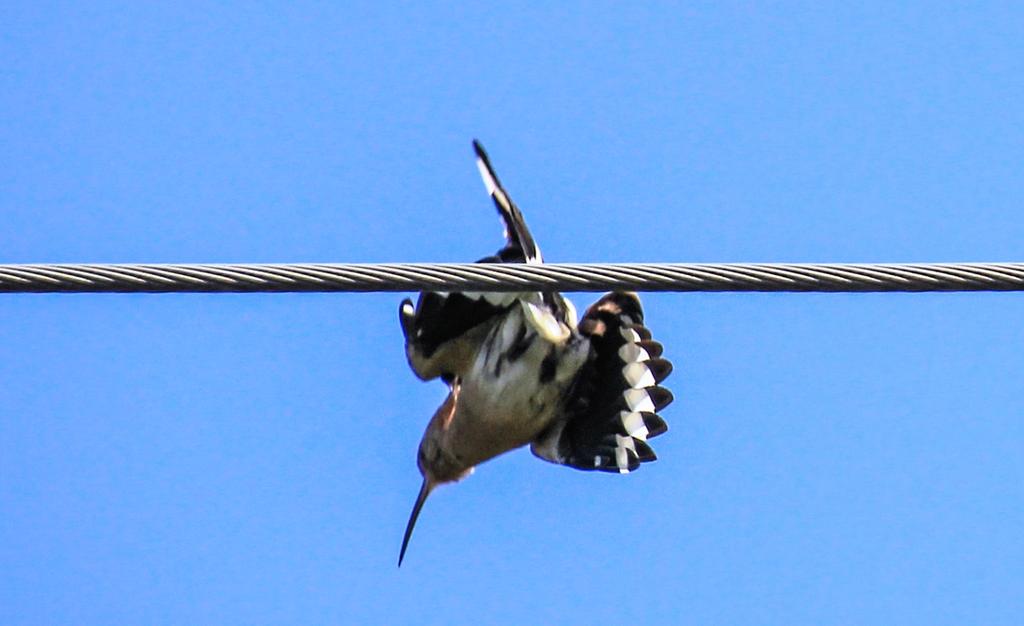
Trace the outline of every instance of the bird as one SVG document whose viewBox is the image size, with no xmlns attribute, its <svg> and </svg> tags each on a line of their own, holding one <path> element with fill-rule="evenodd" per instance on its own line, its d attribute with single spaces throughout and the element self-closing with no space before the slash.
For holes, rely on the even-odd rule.
<svg viewBox="0 0 1024 626">
<path fill-rule="evenodd" d="M 412 533 L 426 499 L 438 485 L 459 481 L 471 474 L 476 466 L 505 452 L 528 445 L 534 455 L 544 460 L 582 470 L 628 473 L 657 457 L 647 441 L 667 431 L 667 424 L 658 413 L 673 401 L 672 393 L 660 384 L 671 372 L 672 366 L 646 326 L 638 294 L 626 291 L 610 291 L 590 306 L 579 321 L 573 303 L 554 291 L 517 292 L 425 292 L 420 293 L 415 306 L 408 297 L 399 304 L 399 315 L 407 359 L 414 374 L 423 381 L 441 378 L 449 393 L 427 425 L 417 452 L 417 465 L 423 480 L 405 529 L 397 565 L 402 565 Z M 482 144 L 473 140 L 476 163 L 486 189 L 505 226 L 505 245 L 496 253 L 477 262 L 541 264 L 544 258 L 520 210 L 502 185 Z"/>
</svg>

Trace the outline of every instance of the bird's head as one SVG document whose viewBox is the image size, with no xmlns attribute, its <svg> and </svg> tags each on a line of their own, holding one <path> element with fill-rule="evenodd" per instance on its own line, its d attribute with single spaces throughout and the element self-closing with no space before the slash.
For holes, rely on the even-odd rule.
<svg viewBox="0 0 1024 626">
<path fill-rule="evenodd" d="M 458 399 L 459 385 L 455 381 L 447 398 L 435 413 L 425 432 L 418 451 L 417 462 L 423 480 L 406 527 L 399 558 L 400 567 L 415 525 L 421 510 L 427 498 L 437 485 L 460 480 L 472 473 L 473 467 L 465 467 L 444 451 L 443 441 L 446 431 L 455 415 Z"/>
</svg>

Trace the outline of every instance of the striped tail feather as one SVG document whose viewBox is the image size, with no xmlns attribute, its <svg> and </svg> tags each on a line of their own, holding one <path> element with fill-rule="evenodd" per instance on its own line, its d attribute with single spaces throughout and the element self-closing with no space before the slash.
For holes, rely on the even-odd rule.
<svg viewBox="0 0 1024 626">
<path fill-rule="evenodd" d="M 667 425 L 658 413 L 672 402 L 672 393 L 659 384 L 672 372 L 671 362 L 662 357 L 663 349 L 643 324 L 643 314 L 637 294 L 626 292 L 612 292 L 604 296 L 588 309 L 579 325 L 579 332 L 591 343 L 591 359 L 581 371 L 571 396 L 566 403 L 565 417 L 534 442 L 531 449 L 541 458 L 585 470 L 627 473 L 657 458 L 648 440 L 667 431 Z"/>
</svg>

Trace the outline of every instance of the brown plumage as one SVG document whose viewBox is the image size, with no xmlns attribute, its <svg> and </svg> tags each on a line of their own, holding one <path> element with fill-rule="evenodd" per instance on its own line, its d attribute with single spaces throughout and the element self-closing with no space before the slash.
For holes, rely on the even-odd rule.
<svg viewBox="0 0 1024 626">
<path fill-rule="evenodd" d="M 405 531 L 399 558 L 400 566 L 423 504 L 437 485 L 466 478 L 476 465 L 510 450 L 529 444 L 535 456 L 580 469 L 625 473 L 656 457 L 646 441 L 668 429 L 658 413 L 673 397 L 658 384 L 671 372 L 671 364 L 661 356 L 662 349 L 643 324 L 643 313 L 636 293 L 609 292 L 590 307 L 577 327 L 575 308 L 556 292 L 494 293 L 448 293 L 424 292 L 415 306 L 407 298 L 399 308 L 410 368 L 424 381 L 439 377 L 449 386 L 449 393 L 428 424 L 419 447 L 417 462 L 423 481 Z M 506 227 L 506 247 L 480 262 L 541 262 L 542 256 L 519 210 L 499 182 L 482 147 L 474 141 L 480 173 Z"/>
</svg>

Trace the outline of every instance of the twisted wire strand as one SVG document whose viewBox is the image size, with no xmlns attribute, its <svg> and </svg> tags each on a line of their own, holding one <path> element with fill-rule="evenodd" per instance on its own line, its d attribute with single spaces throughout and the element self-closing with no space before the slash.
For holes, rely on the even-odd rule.
<svg viewBox="0 0 1024 626">
<path fill-rule="evenodd" d="M 366 292 L 449 291 L 564 291 L 591 292 L 618 289 L 653 292 L 886 292 L 1024 291 L 1024 263 L 837 264 L 777 263 L 583 263 L 530 265 L 514 264 L 422 263 L 355 264 L 0 264 L 0 293 L 145 293 Z"/>
</svg>

